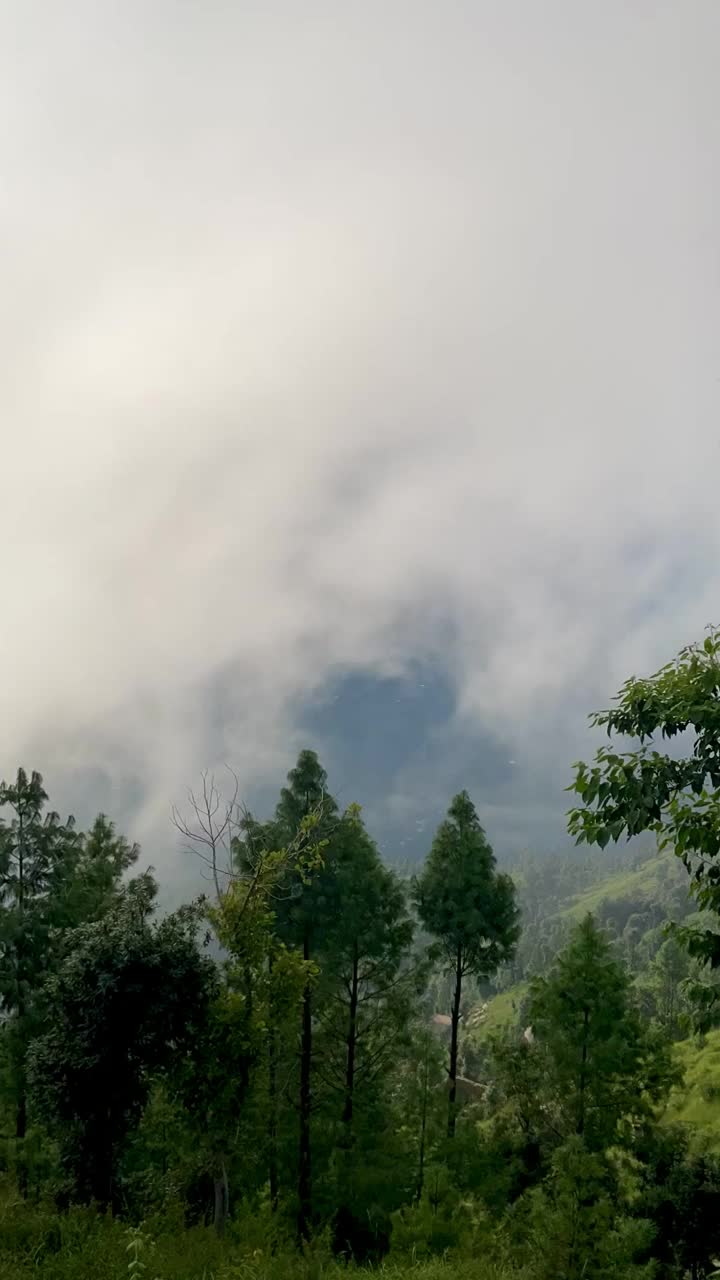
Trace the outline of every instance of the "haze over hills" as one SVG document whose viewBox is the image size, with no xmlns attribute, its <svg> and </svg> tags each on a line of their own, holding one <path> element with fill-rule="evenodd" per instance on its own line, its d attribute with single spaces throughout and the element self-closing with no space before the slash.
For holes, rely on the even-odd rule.
<svg viewBox="0 0 720 1280">
<path fill-rule="evenodd" d="M 3 171 L 2 229 L 7 261 L 0 403 L 7 476 L 0 517 L 5 563 L 0 775 L 11 777 L 19 761 L 43 771 L 59 809 L 86 816 L 102 806 L 138 839 L 164 874 L 183 875 L 168 828 L 168 808 L 202 769 L 232 762 L 253 805 L 273 793 L 304 742 L 317 747 L 340 791 L 352 784 L 384 846 L 418 852 L 417 821 L 431 825 L 458 784 L 469 785 L 497 848 L 552 846 L 560 837 L 569 763 L 589 749 L 584 718 L 632 671 L 651 670 L 714 619 L 718 592 L 718 295 L 713 253 L 717 223 L 715 148 L 717 5 L 629 6 L 539 5 L 312 5 L 312 21 L 298 7 L 78 4 L 72 23 L 50 6 L 38 39 L 30 5 L 10 1 L 0 48 L 3 119 L 12 121 Z M 369 762 L 366 741 L 372 731 L 383 769 Z"/>
</svg>

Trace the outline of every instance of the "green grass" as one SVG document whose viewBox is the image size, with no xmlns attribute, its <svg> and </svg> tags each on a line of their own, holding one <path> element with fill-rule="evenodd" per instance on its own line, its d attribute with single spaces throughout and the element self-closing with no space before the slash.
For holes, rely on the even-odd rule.
<svg viewBox="0 0 720 1280">
<path fill-rule="evenodd" d="M 468 1020 L 468 1030 L 475 1037 L 482 1038 L 511 1026 L 518 1017 L 521 1002 L 524 998 L 529 986 L 529 982 L 519 982 L 491 999 L 483 1006 L 478 1004 L 470 1013 Z"/>
<path fill-rule="evenodd" d="M 663 877 L 667 875 L 670 855 L 653 855 L 637 869 L 617 872 L 601 880 L 562 906 L 557 915 L 576 921 L 582 920 L 586 914 L 596 912 L 604 901 L 621 901 L 628 898 L 651 902 L 657 900 L 658 893 Z"/>
<path fill-rule="evenodd" d="M 694 1039 L 677 1044 L 675 1052 L 684 1072 L 684 1081 L 672 1094 L 666 1115 L 667 1121 L 686 1124 L 696 1131 L 697 1140 L 708 1150 L 720 1151 L 720 1028 L 709 1032 L 703 1045 Z"/>
</svg>

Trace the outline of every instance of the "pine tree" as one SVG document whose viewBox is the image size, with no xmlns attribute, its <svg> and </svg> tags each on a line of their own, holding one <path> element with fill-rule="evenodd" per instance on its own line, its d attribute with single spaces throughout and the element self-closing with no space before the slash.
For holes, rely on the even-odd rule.
<svg viewBox="0 0 720 1280">
<path fill-rule="evenodd" d="M 321 1022 L 317 1037 L 318 1055 L 326 1088 L 326 1131 L 333 1135 L 332 1178 L 328 1192 L 332 1197 L 336 1250 L 360 1260 L 368 1243 L 368 1222 L 381 1237 L 386 1225 L 385 1214 L 393 1204 L 392 1186 L 398 1183 L 387 1165 L 392 1158 L 388 1136 L 391 1091 L 398 1074 L 424 969 L 409 955 L 414 931 L 404 890 L 396 875 L 383 866 L 377 848 L 365 829 L 357 806 L 352 806 L 339 821 L 333 839 L 334 857 L 332 878 L 327 883 L 328 917 L 319 957 L 318 991 Z"/>
<path fill-rule="evenodd" d="M 317 948 L 321 948 L 329 917 L 328 887 L 332 877 L 335 857 L 334 834 L 338 823 L 336 803 L 327 788 L 327 775 L 315 752 L 307 749 L 300 752 L 296 765 L 289 773 L 271 822 L 262 825 L 249 814 L 243 823 L 244 839 L 235 844 L 235 860 L 240 869 L 247 869 L 259 850 L 291 845 L 303 825 L 312 814 L 316 821 L 314 836 L 323 849 L 321 864 L 310 874 L 299 874 L 292 868 L 280 886 L 274 905 L 275 929 L 278 942 L 298 951 L 306 976 L 302 995 L 299 1055 L 297 1204 L 296 1229 L 298 1241 L 309 1239 L 313 1218 L 312 1135 L 313 1093 L 313 1051 L 314 1025 L 312 968 Z M 274 1026 L 270 1024 L 268 1041 L 270 1088 L 270 1121 L 269 1125 L 271 1200 L 278 1201 L 276 1137 L 278 1100 L 275 1084 L 278 1048 Z"/>
<path fill-rule="evenodd" d="M 343 1145 L 351 1146 L 356 1088 L 383 1074 L 391 1061 L 410 1014 L 409 1004 L 421 979 L 416 965 L 408 960 L 414 931 L 403 888 L 396 876 L 383 865 L 376 847 L 363 825 L 358 808 L 352 807 L 337 825 L 334 841 L 333 875 L 327 886 L 328 916 L 323 945 L 322 983 L 334 991 L 324 1044 L 330 1070 L 336 1069 L 342 1098 Z"/>
<path fill-rule="evenodd" d="M 510 877 L 497 872 L 495 859 L 468 793 L 463 791 L 452 800 L 446 820 L 439 827 L 423 871 L 416 883 L 415 894 L 420 919 L 430 935 L 435 938 L 438 956 L 454 978 L 451 1018 L 449 1069 L 448 1135 L 451 1139 L 455 1134 L 459 1027 L 463 980 L 470 974 L 478 980 L 487 979 L 512 956 L 519 932 L 514 886 Z"/>
<path fill-rule="evenodd" d="M 44 812 L 47 798 L 41 775 L 34 771 L 29 779 L 24 769 L 19 768 L 14 783 L 0 783 L 0 809 L 9 810 L 11 818 L 0 826 L 0 1008 L 13 1022 L 11 1045 L 15 1093 L 18 1186 L 23 1195 L 27 1190 L 27 1171 L 22 1149 L 27 1129 L 25 1058 L 35 1012 L 34 999 L 46 976 L 50 960 L 49 934 L 53 923 L 54 889 L 71 874 L 79 844 L 72 817 L 62 824 L 56 812 Z"/>
<path fill-rule="evenodd" d="M 629 976 L 615 958 L 607 938 L 589 914 L 577 929 L 548 976 L 533 982 L 529 1003 L 529 1014 L 538 1050 L 544 1054 L 546 1103 L 553 1109 L 555 1127 L 560 1134 L 582 1138 L 588 1150 L 601 1150 L 620 1139 L 623 1122 L 639 1124 L 650 1117 L 654 1106 L 667 1092 L 673 1079 L 668 1046 L 653 1035 L 641 1021 L 631 1001 Z"/>
</svg>

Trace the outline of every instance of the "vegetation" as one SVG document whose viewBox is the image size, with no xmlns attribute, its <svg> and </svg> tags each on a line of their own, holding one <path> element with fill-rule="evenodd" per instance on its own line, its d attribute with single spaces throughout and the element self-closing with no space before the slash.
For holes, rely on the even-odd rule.
<svg viewBox="0 0 720 1280">
<path fill-rule="evenodd" d="M 415 886 L 419 918 L 429 934 L 436 939 L 437 959 L 450 970 L 453 981 L 449 1067 L 448 1138 L 454 1138 L 456 1119 L 458 1041 L 463 979 L 471 974 L 477 979 L 486 979 L 511 957 L 519 932 L 513 884 L 509 876 L 496 874 L 494 857 L 469 796 L 464 791 L 454 799 L 445 821 L 439 829 L 422 873 Z"/>
<path fill-rule="evenodd" d="M 715 632 L 656 676 L 624 686 L 618 710 L 596 718 L 613 732 L 640 740 L 635 751 L 600 750 L 592 767 L 577 764 L 570 827 L 579 839 L 603 845 L 647 833 L 659 847 L 551 860 L 524 857 L 501 872 L 468 793 L 454 797 L 417 874 L 410 880 L 384 865 L 356 804 L 341 812 L 316 754 L 303 750 L 268 819 L 249 813 L 207 778 L 178 825 L 209 871 L 213 894 L 163 917 L 153 872 L 136 873 L 139 852 L 101 815 L 86 832 L 49 810 L 42 777 L 22 771 L 0 790 L 0 1116 L 0 1269 L 3 1277 L 122 1277 L 197 1280 L 345 1274 L 347 1266 L 382 1266 L 386 1275 L 485 1280 L 697 1280 L 714 1275 L 720 1256 L 720 1032 L 716 982 L 719 942 L 720 640 Z M 651 750 L 648 734 L 678 735 L 693 733 L 686 757 Z"/>
</svg>

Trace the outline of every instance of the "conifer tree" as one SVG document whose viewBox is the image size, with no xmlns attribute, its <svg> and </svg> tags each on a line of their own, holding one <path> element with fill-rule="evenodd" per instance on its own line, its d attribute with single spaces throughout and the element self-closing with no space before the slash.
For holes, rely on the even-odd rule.
<svg viewBox="0 0 720 1280">
<path fill-rule="evenodd" d="M 459 1027 L 463 981 L 469 974 L 481 981 L 488 978 L 512 956 L 519 935 L 518 914 L 513 883 L 509 876 L 497 872 L 494 856 L 468 793 L 464 791 L 453 798 L 447 817 L 438 830 L 423 870 L 415 885 L 415 894 L 420 920 L 430 935 L 436 939 L 436 952 L 454 980 L 451 1016 L 451 1032 L 449 1066 L 448 1138 L 455 1134 Z"/>
<path fill-rule="evenodd" d="M 236 842 L 234 852 L 236 862 L 241 869 L 248 867 L 259 850 L 290 845 L 296 840 L 303 823 L 313 814 L 315 821 L 314 834 L 323 851 L 320 865 L 309 875 L 291 870 L 282 883 L 274 906 L 275 928 L 279 942 L 298 951 L 307 976 L 303 987 L 299 1044 L 297 1207 L 296 1230 L 299 1241 L 309 1238 L 313 1217 L 312 1177 L 313 1051 L 314 1024 L 312 965 L 327 928 L 329 907 L 328 890 L 335 858 L 334 833 L 338 823 L 337 806 L 327 788 L 327 775 L 315 752 L 306 749 L 300 752 L 296 765 L 289 773 L 271 822 L 262 825 L 248 814 L 243 823 L 243 839 Z M 276 1076 L 277 1041 L 271 1024 L 269 1038 L 270 1099 L 270 1149 L 271 1201 L 278 1197 L 275 1132 L 277 1113 Z"/>
<path fill-rule="evenodd" d="M 555 1130 L 562 1135 L 581 1137 L 589 1150 L 602 1150 L 621 1138 L 623 1123 L 632 1120 L 635 1126 L 651 1117 L 654 1105 L 667 1093 L 673 1078 L 668 1045 L 643 1025 L 631 999 L 630 980 L 622 965 L 615 959 L 608 939 L 589 914 L 578 926 L 567 947 L 561 952 L 548 976 L 533 982 L 528 1008 L 538 1051 L 544 1055 L 543 1086 L 545 1104 L 552 1109 Z"/>
<path fill-rule="evenodd" d="M 49 962 L 49 934 L 52 923 L 53 889 L 68 879 L 80 843 L 71 817 L 63 824 L 56 812 L 44 812 L 47 800 L 41 775 L 34 770 L 29 779 L 24 769 L 19 768 L 14 783 L 0 783 L 0 808 L 8 812 L 8 819 L 0 824 L 0 1008 L 13 1022 L 13 1034 L 10 1040 L 15 1098 L 15 1132 L 18 1145 L 17 1162 L 19 1191 L 24 1195 L 27 1187 L 27 1172 L 22 1150 L 27 1128 L 25 1057 L 32 1028 L 35 996 L 47 973 Z"/>
</svg>

